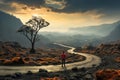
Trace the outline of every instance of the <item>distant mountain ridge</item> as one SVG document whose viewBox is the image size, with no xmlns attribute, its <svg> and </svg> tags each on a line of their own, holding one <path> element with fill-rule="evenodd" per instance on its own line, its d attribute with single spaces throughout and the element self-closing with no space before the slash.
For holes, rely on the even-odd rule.
<svg viewBox="0 0 120 80">
<path fill-rule="evenodd" d="M 109 24 L 105 24 L 97 26 L 93 26 L 80 28 L 74 28 L 69 31 L 73 31 L 75 33 L 68 33 L 70 32 L 66 33 L 51 32 L 41 32 L 40 35 L 40 41 L 36 43 L 36 47 L 55 47 L 57 46 L 53 46 L 52 43 L 56 42 L 61 43 L 68 45 L 75 46 L 80 46 L 88 44 L 95 45 L 96 45 L 103 42 L 113 41 L 120 40 L 120 21 L 117 22 Z M 29 47 L 30 47 L 29 42 L 26 38 L 27 37 L 25 37 L 19 33 L 16 32 L 17 30 L 18 29 L 23 25 L 21 21 L 19 20 L 21 19 L 16 18 L 16 17 L 6 13 L 0 11 L 0 41 L 15 41 L 19 42 L 22 46 Z M 85 35 L 79 33 L 83 30 L 84 33 L 88 33 Z M 102 36 L 100 35 L 104 35 L 104 37 Z"/>
<path fill-rule="evenodd" d="M 120 40 L 120 22 L 118 26 L 116 26 L 116 27 L 109 35 L 104 38 L 104 39 L 108 41 L 109 39 L 111 41 Z"/>
<path fill-rule="evenodd" d="M 102 43 L 105 43 L 113 41 L 120 40 L 120 34 L 119 36 L 120 32 L 120 21 L 115 22 L 110 24 L 105 24 L 97 26 L 91 27 L 93 26 L 82 28 L 74 28 L 73 31 L 76 32 L 72 34 L 68 32 L 69 33 L 61 33 L 61 34 L 56 32 L 55 34 L 55 32 L 51 33 L 44 32 L 42 35 L 46 36 L 48 39 L 54 42 L 60 43 L 68 45 L 71 45 L 76 47 L 76 46 L 91 45 L 95 45 L 95 46 Z M 91 33 L 86 35 L 84 34 L 85 35 L 78 33 L 81 31 L 83 30 L 84 33 L 89 32 L 90 29 Z M 97 35 L 100 33 L 104 35 L 105 36 Z M 92 34 L 93 33 L 95 34 Z"/>
<path fill-rule="evenodd" d="M 104 36 L 104 37 L 110 34 L 110 32 L 112 32 L 120 23 L 120 21 L 115 22 L 110 24 L 105 24 L 94 26 L 80 27 L 76 28 L 72 28 L 70 29 L 71 31 L 85 35 L 93 35 L 94 34 L 100 36 Z"/>
</svg>

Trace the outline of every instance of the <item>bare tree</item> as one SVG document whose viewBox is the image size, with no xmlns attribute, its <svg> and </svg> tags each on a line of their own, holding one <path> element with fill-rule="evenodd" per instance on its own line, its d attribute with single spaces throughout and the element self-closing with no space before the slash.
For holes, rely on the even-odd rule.
<svg viewBox="0 0 120 80">
<path fill-rule="evenodd" d="M 34 17 L 36 16 L 32 17 L 32 19 L 31 19 L 27 22 L 21 27 L 19 28 L 18 32 L 22 33 L 30 42 L 31 44 L 31 48 L 30 53 L 35 53 L 35 48 L 34 50 L 35 44 L 35 42 L 39 41 L 39 37 L 38 33 L 40 29 L 49 25 L 49 23 L 42 18 L 40 17 Z"/>
</svg>

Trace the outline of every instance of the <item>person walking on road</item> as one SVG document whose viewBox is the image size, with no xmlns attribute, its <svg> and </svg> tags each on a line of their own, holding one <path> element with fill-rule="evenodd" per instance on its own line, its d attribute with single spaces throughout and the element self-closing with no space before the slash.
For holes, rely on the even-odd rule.
<svg viewBox="0 0 120 80">
<path fill-rule="evenodd" d="M 66 55 L 64 51 L 63 52 L 61 55 L 61 59 L 62 67 L 66 67 L 65 66 Z"/>
</svg>

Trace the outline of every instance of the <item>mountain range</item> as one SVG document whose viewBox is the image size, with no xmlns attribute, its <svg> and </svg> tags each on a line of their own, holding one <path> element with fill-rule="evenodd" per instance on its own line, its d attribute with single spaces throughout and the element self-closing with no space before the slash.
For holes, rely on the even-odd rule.
<svg viewBox="0 0 120 80">
<path fill-rule="evenodd" d="M 67 33 L 50 32 L 42 32 L 41 34 L 46 37 L 50 40 L 57 43 L 63 43 L 61 44 L 71 45 L 76 47 L 86 45 L 92 45 L 97 46 L 98 44 L 112 42 L 110 41 L 115 41 L 120 40 L 120 21 L 115 22 L 110 24 L 104 24 L 96 26 L 93 26 L 83 27 L 70 29 L 70 34 L 69 32 Z"/>
<path fill-rule="evenodd" d="M 103 38 L 108 41 L 109 39 L 111 41 L 120 40 L 120 23 L 119 21 L 119 25 L 115 26 L 117 27 L 107 36 Z"/>
<path fill-rule="evenodd" d="M 81 27 L 75 28 L 71 28 L 69 31 L 73 33 L 66 32 L 68 33 L 51 32 L 41 32 L 40 35 L 40 41 L 36 43 L 36 47 L 47 47 L 51 48 L 52 47 L 57 47 L 52 45 L 52 43 L 56 42 L 59 43 L 75 46 L 81 46 L 90 44 L 91 45 L 96 45 L 100 43 L 111 41 L 113 41 L 120 40 L 120 21 L 117 21 L 119 22 L 115 22 L 110 24 L 104 24 L 96 26 Z M 13 41 L 18 42 L 22 45 L 26 47 L 30 47 L 29 42 L 24 36 L 17 32 L 16 32 L 23 24 L 20 19 L 19 19 L 14 16 L 1 11 L 0 12 L 0 41 Z"/>
<path fill-rule="evenodd" d="M 70 28 L 70 32 L 71 31 L 75 33 L 79 33 L 85 35 L 95 35 L 104 37 L 110 34 L 116 27 L 120 25 L 120 21 L 115 22 L 110 24 L 103 24 L 95 26 L 89 26 L 74 28 Z"/>
</svg>

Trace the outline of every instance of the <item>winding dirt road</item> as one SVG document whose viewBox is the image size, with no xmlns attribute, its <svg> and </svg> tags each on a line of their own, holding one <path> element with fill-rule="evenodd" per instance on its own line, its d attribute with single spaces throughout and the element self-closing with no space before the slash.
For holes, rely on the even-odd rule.
<svg viewBox="0 0 120 80">
<path fill-rule="evenodd" d="M 48 65 L 46 66 L 0 66 L 0 75 L 4 75 L 16 73 L 17 72 L 26 73 L 27 71 L 38 72 L 38 71 L 40 68 L 48 70 L 50 72 L 63 71 L 64 69 L 60 66 L 62 65 Z M 95 56 L 96 55 L 82 53 L 74 52 L 75 48 L 70 46 L 67 46 L 62 44 L 54 43 L 54 44 L 64 47 L 69 48 L 71 48 L 67 51 L 72 54 L 75 53 L 73 54 L 78 54 L 86 57 L 86 60 L 78 62 L 70 63 L 66 64 L 67 71 L 68 70 L 69 70 L 73 68 L 74 67 L 82 68 L 83 67 L 92 67 L 94 65 L 98 66 L 101 62 L 101 59 L 99 57 Z"/>
</svg>

